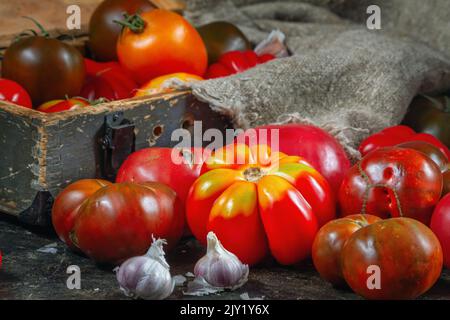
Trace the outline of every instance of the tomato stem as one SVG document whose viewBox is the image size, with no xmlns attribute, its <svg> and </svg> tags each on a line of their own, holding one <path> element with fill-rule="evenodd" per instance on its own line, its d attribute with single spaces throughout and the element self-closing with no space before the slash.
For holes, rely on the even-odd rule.
<svg viewBox="0 0 450 320">
<path fill-rule="evenodd" d="M 49 34 L 45 29 L 38 21 L 31 17 L 25 16 L 23 16 L 23 18 L 31 20 L 39 29 L 41 33 L 42 36 L 46 38 L 49 38 L 50 36 Z M 29 29 L 26 31 L 31 31 L 36 37 L 37 35 L 36 31 L 32 30 L 33 29 Z"/>
<path fill-rule="evenodd" d="M 113 22 L 118 24 L 122 26 L 124 28 L 128 28 L 134 33 L 141 33 L 144 31 L 146 24 L 139 14 L 129 15 L 126 13 L 124 13 L 124 20 L 113 20 Z"/>
</svg>

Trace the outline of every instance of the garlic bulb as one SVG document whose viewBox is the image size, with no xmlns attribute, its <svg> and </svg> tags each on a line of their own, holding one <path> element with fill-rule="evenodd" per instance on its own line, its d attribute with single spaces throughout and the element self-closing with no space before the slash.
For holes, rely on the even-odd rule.
<svg viewBox="0 0 450 320">
<path fill-rule="evenodd" d="M 207 254 L 197 262 L 194 269 L 194 274 L 198 277 L 203 278 L 206 282 L 212 286 L 220 288 L 235 289 L 241 286 L 247 282 L 249 271 L 248 265 L 244 265 L 234 254 L 226 250 L 213 232 L 209 232 L 207 236 Z"/>
<path fill-rule="evenodd" d="M 169 270 L 170 268 L 164 257 L 163 245 L 167 242 L 161 238 L 157 240 L 153 239 L 153 243 L 147 253 L 143 256 L 133 257 L 125 261 L 117 270 L 116 277 L 120 285 L 120 289 L 124 292 L 126 296 L 145 299 L 164 299 L 171 295 L 174 289 L 174 283 Z"/>
</svg>

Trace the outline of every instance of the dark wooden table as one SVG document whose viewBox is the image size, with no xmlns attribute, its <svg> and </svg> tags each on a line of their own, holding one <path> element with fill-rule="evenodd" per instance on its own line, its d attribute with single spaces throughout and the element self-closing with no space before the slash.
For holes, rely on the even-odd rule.
<svg viewBox="0 0 450 320">
<path fill-rule="evenodd" d="M 15 219 L 0 214 L 0 249 L 3 253 L 3 264 L 0 270 L 0 299 L 128 299 L 120 291 L 111 266 L 98 266 L 90 260 L 68 250 L 63 243 L 59 241 L 52 231 L 28 228 L 18 223 Z M 240 299 L 240 294 L 247 293 L 251 298 L 262 297 L 266 299 L 335 299 L 340 300 L 361 299 L 348 289 L 335 289 L 320 278 L 313 268 L 310 263 L 294 268 L 283 268 L 269 262 L 266 266 L 251 269 L 248 283 L 237 291 L 204 297 L 202 299 Z M 191 239 L 185 239 L 174 252 L 168 256 L 168 261 L 171 266 L 172 275 L 182 274 L 191 271 L 197 259 L 203 255 L 204 249 L 198 246 L 197 242 Z M 421 299 L 450 299 L 450 272 L 445 270 L 438 283 L 425 295 Z M 69 290 L 65 284 L 69 276 L 66 272 L 69 265 L 78 265 L 81 270 L 81 289 Z M 170 299 L 192 299 L 193 297 L 182 295 L 183 288 L 177 288 Z M 38 249 L 50 244 L 55 244 L 56 253 L 49 253 L 39 252 Z"/>
</svg>

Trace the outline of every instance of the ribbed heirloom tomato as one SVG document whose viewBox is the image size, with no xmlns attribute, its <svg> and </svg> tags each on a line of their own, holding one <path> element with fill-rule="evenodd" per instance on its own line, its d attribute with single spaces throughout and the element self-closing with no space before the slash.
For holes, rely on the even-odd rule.
<svg viewBox="0 0 450 320">
<path fill-rule="evenodd" d="M 119 263 L 130 257 L 144 254 L 152 242 L 152 236 L 166 239 L 168 243 L 168 249 L 173 248 L 182 235 L 184 224 L 184 217 L 181 203 L 175 192 L 166 185 L 154 182 L 138 183 L 123 183 L 113 184 L 99 180 L 88 180 L 79 181 L 69 186 L 58 195 L 53 206 L 52 219 L 55 229 L 60 238 L 73 248 L 77 248 L 96 261 L 111 263 Z"/>
<path fill-rule="evenodd" d="M 272 152 L 267 145 L 249 146 L 242 144 L 232 144 L 214 152 L 205 162 L 202 169 L 203 174 L 195 181 L 189 192 L 186 207 L 188 223 L 193 233 L 199 241 L 205 244 L 207 232 L 214 231 L 226 249 L 234 253 L 245 263 L 253 265 L 261 261 L 269 252 L 280 264 L 292 265 L 308 257 L 311 251 L 311 246 L 318 228 L 335 217 L 335 205 L 331 189 L 326 179 L 301 157 L 287 155 L 277 152 Z"/>
<path fill-rule="evenodd" d="M 166 10 L 156 9 L 129 17 L 123 23 L 124 27 L 117 43 L 117 53 L 121 65 L 136 76 L 137 81 L 142 84 L 158 76 L 180 72 L 203 76 L 207 66 L 207 51 L 202 39 L 194 27 L 180 15 Z"/>
</svg>

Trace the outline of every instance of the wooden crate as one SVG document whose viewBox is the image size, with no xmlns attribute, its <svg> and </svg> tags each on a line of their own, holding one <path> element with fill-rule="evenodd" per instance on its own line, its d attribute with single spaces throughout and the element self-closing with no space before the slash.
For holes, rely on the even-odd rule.
<svg viewBox="0 0 450 320">
<path fill-rule="evenodd" d="M 226 117 L 211 110 L 208 105 L 195 99 L 188 91 L 110 102 L 95 106 L 61 113 L 47 114 L 6 103 L 0 101 L 0 211 L 16 216 L 22 221 L 34 225 L 48 225 L 51 206 L 54 198 L 63 187 L 79 179 L 98 177 L 112 179 L 121 162 L 133 151 L 152 146 L 163 147 L 173 147 L 177 142 L 171 140 L 171 134 L 175 129 L 182 128 L 192 131 L 193 122 L 197 120 L 202 121 L 203 130 L 214 128 L 224 131 L 232 125 Z M 83 47 L 86 37 L 86 29 L 73 34 L 72 44 Z M 0 45 L 6 47 L 5 41 L 12 38 L 4 36 Z M 51 34 L 56 35 L 60 33 L 60 29 L 52 29 Z"/>
</svg>

